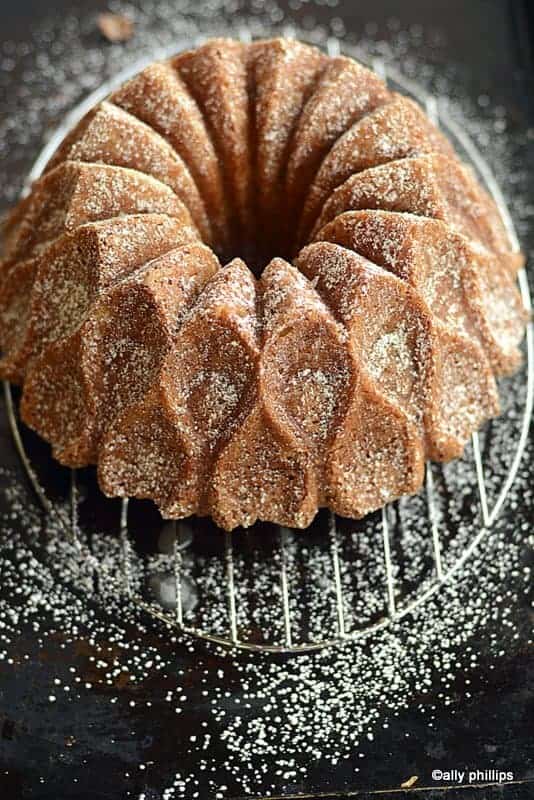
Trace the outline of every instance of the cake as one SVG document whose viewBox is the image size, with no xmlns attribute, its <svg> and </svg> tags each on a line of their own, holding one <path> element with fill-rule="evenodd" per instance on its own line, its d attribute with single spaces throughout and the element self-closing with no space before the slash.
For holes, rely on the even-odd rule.
<svg viewBox="0 0 534 800">
<path fill-rule="evenodd" d="M 247 43 L 218 39 L 143 70 L 88 113 L 65 139 L 30 192 L 12 212 L 5 225 L 0 284 L 0 376 L 21 386 L 21 418 L 51 444 L 54 457 L 69 467 L 96 465 L 100 486 L 106 495 L 153 499 L 164 517 L 209 516 L 227 531 L 260 520 L 298 528 L 308 527 L 320 507 L 355 519 L 421 487 L 426 460 L 445 461 L 461 455 L 471 434 L 500 411 L 496 379 L 517 369 L 526 318 L 514 280 L 523 258 L 512 250 L 495 205 L 416 103 L 389 90 L 377 75 L 347 57 L 329 57 L 314 47 L 284 39 Z"/>
</svg>

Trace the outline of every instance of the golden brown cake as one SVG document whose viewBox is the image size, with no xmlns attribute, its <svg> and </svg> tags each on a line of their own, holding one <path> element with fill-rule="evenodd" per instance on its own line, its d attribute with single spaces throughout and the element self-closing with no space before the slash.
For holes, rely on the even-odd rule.
<svg viewBox="0 0 534 800">
<path fill-rule="evenodd" d="M 391 92 L 375 74 L 349 58 L 329 58 L 314 47 L 279 39 L 248 44 L 219 39 L 143 70 L 85 116 L 64 141 L 27 197 L 14 210 L 6 223 L 0 281 L 0 375 L 22 386 L 21 413 L 24 421 L 48 440 L 58 461 L 74 467 L 95 464 L 105 494 L 153 499 L 167 518 L 209 514 L 224 529 L 251 525 L 258 519 L 295 527 L 307 527 L 321 506 L 348 517 L 360 517 L 421 486 L 425 459 L 444 461 L 461 455 L 471 434 L 499 411 L 496 378 L 518 368 L 525 318 L 514 278 L 523 258 L 512 251 L 496 207 L 415 102 Z"/>
</svg>

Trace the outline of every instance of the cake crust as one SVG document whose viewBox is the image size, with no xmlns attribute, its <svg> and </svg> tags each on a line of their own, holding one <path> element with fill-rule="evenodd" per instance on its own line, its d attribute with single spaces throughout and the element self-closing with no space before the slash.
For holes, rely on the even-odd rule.
<svg viewBox="0 0 534 800">
<path fill-rule="evenodd" d="M 308 527 L 320 507 L 355 519 L 421 487 L 426 459 L 444 461 L 460 456 L 471 434 L 500 411 L 496 379 L 517 369 L 526 319 L 515 280 L 523 256 L 513 253 L 496 206 L 416 103 L 390 91 L 377 75 L 349 58 L 331 58 L 309 45 L 282 39 L 246 43 L 217 39 L 143 70 L 87 114 L 63 142 L 26 199 L 15 208 L 7 221 L 0 273 L 0 376 L 22 385 L 21 418 L 49 442 L 59 462 L 74 467 L 96 464 L 100 485 L 108 496 L 152 498 L 166 518 L 206 515 L 227 531 L 263 520 L 290 527 Z"/>
</svg>

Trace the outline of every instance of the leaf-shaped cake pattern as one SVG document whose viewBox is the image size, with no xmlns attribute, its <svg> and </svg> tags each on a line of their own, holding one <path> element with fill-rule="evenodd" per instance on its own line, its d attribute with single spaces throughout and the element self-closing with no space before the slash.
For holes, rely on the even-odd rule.
<svg viewBox="0 0 534 800">
<path fill-rule="evenodd" d="M 48 441 L 59 462 L 75 467 L 95 464 L 102 490 L 110 496 L 151 498 L 168 518 L 207 514 L 227 530 L 261 521 L 306 528 L 322 506 L 355 519 L 421 487 L 426 459 L 443 461 L 460 456 L 471 434 L 500 411 L 496 379 L 517 369 L 526 320 L 515 280 L 523 258 L 512 250 L 496 207 L 448 142 L 414 102 L 390 91 L 376 74 L 347 57 L 328 57 L 314 47 L 283 39 L 244 43 L 217 38 L 164 62 L 150 65 L 92 110 L 69 133 L 28 195 L 6 219 L 0 275 L 0 376 L 22 385 L 22 419 Z"/>
</svg>

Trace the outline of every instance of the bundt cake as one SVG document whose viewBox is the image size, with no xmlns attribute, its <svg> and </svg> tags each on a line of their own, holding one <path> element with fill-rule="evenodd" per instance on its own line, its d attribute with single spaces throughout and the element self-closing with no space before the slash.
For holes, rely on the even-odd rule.
<svg viewBox="0 0 534 800">
<path fill-rule="evenodd" d="M 283 39 L 247 43 L 218 39 L 143 70 L 87 114 L 64 141 L 29 194 L 12 212 L 5 226 L 0 285 L 0 375 L 22 386 L 21 418 L 49 442 L 59 462 L 74 467 L 95 464 L 105 494 L 154 499 L 165 518 L 207 514 L 226 530 L 263 520 L 294 527 L 307 527 L 320 507 L 356 519 L 421 486 L 425 459 L 444 461 L 461 455 L 471 433 L 499 411 L 496 378 L 518 368 L 525 316 L 514 280 L 523 258 L 512 251 L 496 207 L 415 102 L 390 91 L 375 74 L 347 57 L 329 57 L 313 47 Z"/>
</svg>

